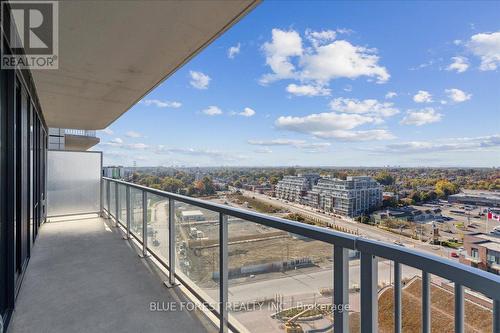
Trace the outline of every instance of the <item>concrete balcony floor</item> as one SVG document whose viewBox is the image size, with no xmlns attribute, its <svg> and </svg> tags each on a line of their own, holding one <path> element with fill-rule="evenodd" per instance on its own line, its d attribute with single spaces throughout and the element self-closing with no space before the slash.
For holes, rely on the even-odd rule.
<svg viewBox="0 0 500 333">
<path fill-rule="evenodd" d="M 52 220 L 42 226 L 31 257 L 18 298 L 15 311 L 8 332 L 12 333 L 31 332 L 62 332 L 167 332 L 180 333 L 207 332 L 216 331 L 200 312 L 150 312 L 150 302 L 178 302 L 187 301 L 178 289 L 168 289 L 163 286 L 161 278 L 148 261 L 140 258 L 137 254 L 137 250 L 130 242 L 123 240 L 120 231 L 107 225 L 103 218 L 77 218 Z"/>
</svg>

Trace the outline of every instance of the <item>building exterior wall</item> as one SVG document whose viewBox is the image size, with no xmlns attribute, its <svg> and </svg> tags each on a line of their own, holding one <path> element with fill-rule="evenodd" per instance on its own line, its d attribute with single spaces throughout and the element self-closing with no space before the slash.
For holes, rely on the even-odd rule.
<svg viewBox="0 0 500 333">
<path fill-rule="evenodd" d="M 331 212 L 351 217 L 361 215 L 381 206 L 382 202 L 382 186 L 370 177 L 363 176 L 349 177 L 345 180 L 333 178 L 324 178 L 314 177 L 310 176 L 286 176 L 276 185 L 276 196 L 281 199 L 304 204 L 327 212 Z"/>
<path fill-rule="evenodd" d="M 307 201 L 309 205 L 327 212 L 331 212 L 352 217 L 364 214 L 380 206 L 382 202 L 382 187 L 374 180 L 371 177 L 360 176 L 356 177 L 349 177 L 345 180 L 333 178 L 321 178 L 308 194 Z"/>
<path fill-rule="evenodd" d="M 479 233 L 477 234 L 464 235 L 464 253 L 460 254 L 459 262 L 460 262 L 469 266 L 474 267 L 497 274 L 500 274 L 500 251 L 497 251 L 486 248 L 490 243 L 500 244 L 500 236 L 497 241 L 490 236 L 488 241 L 484 238 L 484 234 Z M 473 255 L 475 251 L 476 255 Z"/>
<path fill-rule="evenodd" d="M 301 202 L 301 198 L 306 195 L 307 191 L 311 189 L 314 184 L 318 181 L 320 175 L 312 174 L 310 175 L 286 176 L 280 181 L 278 183 L 275 188 L 276 196 L 281 199 L 294 202 Z"/>
</svg>

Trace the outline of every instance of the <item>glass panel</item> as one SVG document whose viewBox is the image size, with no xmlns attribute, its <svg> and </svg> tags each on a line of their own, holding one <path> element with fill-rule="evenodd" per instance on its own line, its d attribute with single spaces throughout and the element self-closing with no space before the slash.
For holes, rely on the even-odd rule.
<svg viewBox="0 0 500 333">
<path fill-rule="evenodd" d="M 196 291 L 201 296 L 217 309 L 217 305 L 219 301 L 218 277 L 219 265 L 219 213 L 200 208 L 180 202 L 175 202 L 176 251 L 176 272 L 186 280 Z"/>
<path fill-rule="evenodd" d="M 168 250 L 169 230 L 169 222 L 168 218 L 169 206 L 168 199 L 160 196 L 148 193 L 147 197 L 148 203 L 148 219 L 147 223 L 148 229 L 148 246 L 149 250 L 162 259 L 166 263 L 168 264 L 168 258 L 169 254 Z"/>
<path fill-rule="evenodd" d="M 103 198 L 103 203 L 105 210 L 109 212 L 109 206 L 107 200 L 107 190 L 108 182 L 109 181 L 105 180 L 103 182 L 102 192 Z"/>
<path fill-rule="evenodd" d="M 97 213 L 100 209 L 101 160 L 101 153 L 91 152 L 49 151 L 48 154 L 47 180 L 48 186 L 48 216 L 57 216 L 73 214 Z"/>
<path fill-rule="evenodd" d="M 119 191 L 119 218 L 120 222 L 124 225 L 126 225 L 126 217 L 127 219 L 126 212 L 126 185 L 120 184 L 118 185 Z"/>
<path fill-rule="evenodd" d="M 422 273 L 421 271 L 410 266 L 402 265 L 402 331 L 421 331 L 422 327 Z M 432 295 L 431 297 L 431 303 L 432 301 Z M 431 321 L 432 319 L 432 313 L 431 315 Z"/>
<path fill-rule="evenodd" d="M 130 189 L 131 211 L 131 231 L 138 239 L 142 240 L 142 234 L 143 212 L 142 191 L 137 189 L 132 188 Z"/>
<path fill-rule="evenodd" d="M 248 331 L 257 332 L 283 332 L 284 327 L 287 331 L 331 331 L 333 322 L 331 314 L 333 298 L 333 246 L 329 244 L 229 216 L 228 223 L 229 243 L 228 247 L 229 269 L 229 289 L 230 319 L 236 326 L 241 325 Z M 301 314 L 294 323 L 289 321 L 293 316 Z"/>
<path fill-rule="evenodd" d="M 464 320 L 465 330 L 475 331 L 480 332 L 493 332 L 493 324 L 492 301 L 484 295 L 468 288 L 464 288 L 464 312 L 465 316 Z M 437 294 L 442 291 L 438 288 L 433 289 L 433 297 L 438 298 L 441 296 Z M 433 321 L 433 328 L 435 327 Z M 440 286 L 444 287 L 443 284 Z"/>
<path fill-rule="evenodd" d="M 110 184 L 110 215 L 116 218 L 116 190 L 115 192 L 116 183 L 112 182 Z"/>
</svg>

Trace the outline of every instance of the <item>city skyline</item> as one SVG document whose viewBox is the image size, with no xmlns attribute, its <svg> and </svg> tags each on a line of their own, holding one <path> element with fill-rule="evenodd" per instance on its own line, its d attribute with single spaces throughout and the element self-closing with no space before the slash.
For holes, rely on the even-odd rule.
<svg viewBox="0 0 500 333">
<path fill-rule="evenodd" d="M 146 96 L 106 130 L 98 132 L 102 142 L 93 149 L 104 151 L 105 164 L 148 166 L 372 166 L 489 167 L 500 165 L 500 103 L 499 99 L 500 29 L 498 22 L 499 3 L 395 3 L 389 4 L 351 3 L 317 3 L 309 7 L 306 2 L 283 3 L 265 2 Z"/>
</svg>

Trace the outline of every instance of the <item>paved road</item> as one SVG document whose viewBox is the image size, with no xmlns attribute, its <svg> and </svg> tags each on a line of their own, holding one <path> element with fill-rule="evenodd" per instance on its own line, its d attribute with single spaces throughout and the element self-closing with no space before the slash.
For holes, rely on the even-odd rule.
<svg viewBox="0 0 500 333">
<path fill-rule="evenodd" d="M 273 297 L 276 294 L 281 294 L 285 296 L 296 296 L 296 300 L 300 300 L 303 295 L 319 294 L 319 290 L 323 288 L 332 288 L 333 282 L 333 273 L 331 269 L 312 269 L 308 268 L 289 272 L 269 274 L 272 278 L 259 277 L 243 279 L 238 279 L 239 281 L 230 280 L 229 291 L 229 298 L 231 302 L 248 302 L 260 299 Z M 393 282 L 393 263 L 385 260 L 378 263 L 378 281 L 379 285 Z M 349 276 L 349 286 L 360 285 L 360 271 L 359 260 L 355 260 L 350 263 Z M 420 270 L 407 266 L 403 266 L 402 278 L 409 278 L 420 274 Z M 217 297 L 218 293 L 218 289 L 210 289 L 206 291 L 212 297 Z"/>
<path fill-rule="evenodd" d="M 242 191 L 243 194 L 247 196 L 252 196 L 268 203 L 288 210 L 317 218 L 327 223 L 331 223 L 333 222 L 337 225 L 353 230 L 357 230 L 360 236 L 370 239 L 391 243 L 399 242 L 403 243 L 406 247 L 411 247 L 430 253 L 448 258 L 451 258 L 449 249 L 439 246 L 432 245 L 406 237 L 401 237 L 397 234 L 369 225 L 355 222 L 353 219 L 343 217 L 343 218 L 334 217 L 314 211 L 314 209 L 301 205 L 293 203 L 286 203 L 277 199 L 272 199 L 265 195 L 247 191 Z"/>
</svg>

